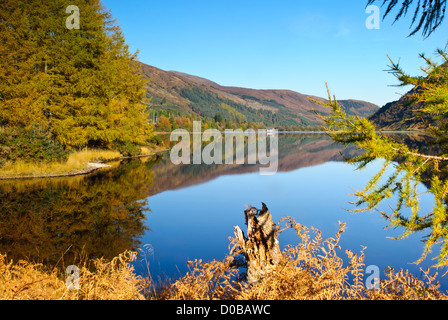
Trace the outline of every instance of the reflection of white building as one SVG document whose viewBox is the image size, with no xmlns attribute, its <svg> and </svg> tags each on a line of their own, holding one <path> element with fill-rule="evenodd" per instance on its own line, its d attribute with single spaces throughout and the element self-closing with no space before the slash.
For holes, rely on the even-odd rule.
<svg viewBox="0 0 448 320">
<path fill-rule="evenodd" d="M 269 136 L 273 136 L 275 133 L 275 129 L 268 129 L 266 130 L 267 132 L 268 137 Z"/>
</svg>

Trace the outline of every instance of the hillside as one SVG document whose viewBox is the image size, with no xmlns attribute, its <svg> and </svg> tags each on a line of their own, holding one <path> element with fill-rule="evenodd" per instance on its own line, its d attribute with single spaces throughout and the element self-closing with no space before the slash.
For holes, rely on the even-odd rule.
<svg viewBox="0 0 448 320">
<path fill-rule="evenodd" d="M 372 115 L 369 118 L 378 129 L 387 130 L 427 130 L 432 125 L 440 126 L 434 122 L 433 115 L 419 111 L 428 106 L 422 97 L 418 103 L 415 99 L 423 93 L 423 89 L 421 85 L 415 86 L 398 100 L 385 105 Z M 442 68 L 436 72 L 435 68 L 426 77 L 424 81 L 431 84 L 431 90 L 426 89 L 427 93 L 436 90 L 433 84 L 439 82 L 446 91 L 446 70 L 448 70 L 448 62 L 444 62 L 438 67 Z M 437 99 L 432 102 L 441 106 L 445 98 L 443 93 L 438 93 Z M 441 121 L 445 124 L 447 119 Z M 436 92 L 432 95 L 436 98 Z M 443 106 L 440 111 L 442 113 Z M 432 81 L 437 80 L 436 82 Z"/>
<path fill-rule="evenodd" d="M 255 108 L 275 109 L 275 105 L 284 107 L 306 113 L 313 109 L 320 112 L 326 113 L 325 108 L 311 101 L 309 98 L 319 101 L 325 101 L 325 99 L 314 96 L 306 95 L 289 90 L 260 90 L 236 87 L 231 87 L 221 86 L 216 83 L 206 79 L 178 72 L 171 72 L 173 73 L 208 87 L 240 98 L 248 105 Z M 339 100 L 339 103 L 345 107 L 350 114 L 356 113 L 363 117 L 368 116 L 380 108 L 372 103 L 356 100 Z M 313 117 L 313 120 L 320 122 L 318 118 Z"/>
<path fill-rule="evenodd" d="M 381 108 L 375 113 L 368 118 L 378 129 L 385 130 L 423 130 L 427 128 L 427 124 L 424 120 L 417 112 L 424 106 L 423 102 L 415 103 L 413 97 L 418 89 L 414 88 L 404 95 L 399 100 L 388 103 Z"/>
<path fill-rule="evenodd" d="M 322 114 L 328 114 L 326 108 L 310 100 L 310 98 L 320 101 L 326 101 L 322 98 L 303 94 L 289 90 L 262 90 L 222 86 L 210 80 L 175 71 L 166 71 L 142 63 L 143 76 L 149 80 L 147 88 L 147 96 L 152 98 L 151 109 L 165 112 L 172 115 L 192 115 L 209 118 L 221 122 L 229 121 L 233 123 L 259 123 L 264 126 L 275 127 L 281 129 L 303 129 L 315 127 L 321 124 L 321 121 L 315 112 Z M 341 100 L 339 102 L 349 114 L 355 113 L 362 117 L 368 117 L 380 108 L 372 103 L 355 100 Z"/>
</svg>

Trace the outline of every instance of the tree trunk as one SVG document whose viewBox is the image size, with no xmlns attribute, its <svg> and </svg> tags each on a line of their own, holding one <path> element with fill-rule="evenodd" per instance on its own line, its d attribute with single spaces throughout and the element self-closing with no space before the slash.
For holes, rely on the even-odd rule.
<svg viewBox="0 0 448 320">
<path fill-rule="evenodd" d="M 244 265 L 247 270 L 246 278 L 249 283 L 253 283 L 261 280 L 271 267 L 279 262 L 282 256 L 277 237 L 277 231 L 276 226 L 266 205 L 262 203 L 263 207 L 259 210 L 253 207 L 249 207 L 244 211 L 247 228 L 247 238 L 242 230 L 238 226 L 234 227 L 234 232 L 236 237 L 239 241 L 242 250 L 244 254 L 245 261 Z"/>
</svg>

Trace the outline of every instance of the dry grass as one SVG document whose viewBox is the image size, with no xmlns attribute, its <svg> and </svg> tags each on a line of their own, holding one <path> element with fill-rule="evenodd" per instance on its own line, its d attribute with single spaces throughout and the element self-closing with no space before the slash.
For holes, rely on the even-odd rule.
<svg viewBox="0 0 448 320">
<path fill-rule="evenodd" d="M 27 176 L 67 175 L 69 174 L 78 173 L 88 169 L 88 163 L 95 162 L 99 162 L 115 160 L 122 158 L 122 154 L 120 152 L 112 150 L 89 149 L 87 150 L 77 151 L 69 154 L 67 161 L 61 162 L 46 162 L 14 161 L 8 161 L 3 164 L 0 169 L 0 177 L 10 178 L 14 177 Z M 153 146 L 141 146 L 140 155 L 150 155 L 156 152 L 163 150 L 163 148 L 157 148 Z"/>
<path fill-rule="evenodd" d="M 136 276 L 130 262 L 135 259 L 135 253 L 126 252 L 109 261 L 101 259 L 95 260 L 89 263 L 85 261 L 79 263 L 79 289 L 67 289 L 66 280 L 69 275 L 63 273 L 56 268 L 49 270 L 40 264 L 34 264 L 24 261 L 13 264 L 12 260 L 7 262 L 6 256 L 0 254 L 0 299 L 19 300 L 124 300 L 143 299 L 144 297 L 141 292 L 145 289 L 147 284 L 145 280 Z"/>
<path fill-rule="evenodd" d="M 419 279 L 402 270 L 397 272 L 392 269 L 387 270 L 381 277 L 380 289 L 370 290 L 366 288 L 364 281 L 364 251 L 356 254 L 348 250 L 345 251 L 346 261 L 339 256 L 339 240 L 345 229 L 345 225 L 341 224 L 336 236 L 324 240 L 320 231 L 297 223 L 292 218 L 286 217 L 280 222 L 284 225 L 278 232 L 288 229 L 294 229 L 299 239 L 298 244 L 287 247 L 283 252 L 283 259 L 264 274 L 264 278 L 251 285 L 237 280 L 239 271 L 234 262 L 240 253 L 240 245 L 234 237 L 230 239 L 230 254 L 222 261 L 203 262 L 199 259 L 190 263 L 191 269 L 186 275 L 158 292 L 152 292 L 149 280 L 136 276 L 130 262 L 136 258 L 136 253 L 127 252 L 108 262 L 102 259 L 93 261 L 89 265 L 84 262 L 80 268 L 80 289 L 67 289 L 65 282 L 67 275 L 55 270 L 47 270 L 41 265 L 21 261 L 15 264 L 7 261 L 5 256 L 0 255 L 0 299 L 108 299 L 121 300 L 140 299 L 163 300 L 207 300 L 211 299 L 232 300 L 321 300 L 366 299 L 388 300 L 447 299 L 447 295 L 438 291 L 438 284 L 434 282 L 434 277 L 426 273 L 424 279 Z"/>
<path fill-rule="evenodd" d="M 90 162 L 101 161 L 115 159 L 121 157 L 121 155 L 118 151 L 90 149 L 92 150 L 84 150 L 75 152 L 70 154 L 66 162 L 29 162 L 23 161 L 7 162 L 0 168 L 0 176 L 5 177 L 46 175 L 67 174 L 81 171 L 87 168 L 87 164 Z"/>
<path fill-rule="evenodd" d="M 426 275 L 424 280 L 418 279 L 403 270 L 396 272 L 392 269 L 387 270 L 385 277 L 381 275 L 380 289 L 372 290 L 367 289 L 364 282 L 364 252 L 356 254 L 348 250 L 344 251 L 349 262 L 345 267 L 342 258 L 338 256 L 339 240 L 345 229 L 345 224 L 340 224 L 339 230 L 334 238 L 323 239 L 320 231 L 313 228 L 308 228 L 295 222 L 292 218 L 287 217 L 280 221 L 286 224 L 279 232 L 288 229 L 294 229 L 299 239 L 299 244 L 284 249 L 282 261 L 271 268 L 259 282 L 250 286 L 236 280 L 237 270 L 234 265 L 233 260 L 239 253 L 239 245 L 235 239 L 231 239 L 231 254 L 223 261 L 214 261 L 207 263 L 196 261 L 192 263 L 192 270 L 165 290 L 158 298 L 163 299 L 182 299 L 203 300 L 207 299 L 258 300 L 314 300 L 367 299 L 388 300 L 447 299 L 446 295 L 437 290 L 438 284 L 433 282 L 434 276 Z"/>
<path fill-rule="evenodd" d="M 147 155 L 152 153 L 153 151 L 154 153 L 154 149 L 149 147 L 142 146 L 141 149 L 141 150 L 140 154 L 143 155 Z"/>
</svg>

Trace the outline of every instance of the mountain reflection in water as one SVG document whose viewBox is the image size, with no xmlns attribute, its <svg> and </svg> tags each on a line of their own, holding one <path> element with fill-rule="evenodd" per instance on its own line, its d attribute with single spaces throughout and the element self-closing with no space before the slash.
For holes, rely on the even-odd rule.
<svg viewBox="0 0 448 320">
<path fill-rule="evenodd" d="M 393 263 L 403 264 L 390 250 L 390 245 L 381 239 L 387 239 L 385 233 L 375 237 L 386 224 L 376 215 L 369 214 L 357 220 L 343 210 L 353 198 L 339 195 L 351 193 L 350 187 L 361 188 L 371 175 L 364 173 L 363 180 L 354 169 L 343 162 L 343 156 L 352 156 L 359 152 L 352 148 L 347 148 L 334 144 L 326 135 L 310 133 L 306 134 L 279 134 L 278 174 L 271 176 L 260 176 L 258 172 L 260 165 L 173 165 L 168 154 L 146 158 L 122 161 L 118 167 L 101 170 L 87 176 L 33 180 L 2 181 L 0 187 L 0 251 L 16 261 L 25 258 L 52 266 L 68 266 L 81 255 L 90 258 L 102 257 L 110 259 L 126 250 L 140 250 L 142 260 L 135 264 L 137 272 L 145 276 L 149 272 L 153 278 L 176 277 L 185 272 L 187 259 L 222 259 L 228 251 L 228 237 L 233 235 L 233 225 L 244 225 L 243 213 L 244 204 L 260 206 L 262 201 L 268 205 L 275 221 L 285 215 L 294 216 L 298 222 L 317 227 L 332 236 L 337 229 L 337 219 L 345 221 L 350 219 L 352 223 L 346 244 L 355 246 L 355 251 L 372 241 L 384 248 L 382 255 L 373 251 L 372 263 L 379 265 Z M 398 244 L 404 259 L 416 261 L 422 248 L 413 244 Z M 293 235 L 285 235 L 284 242 L 294 241 Z M 372 233 L 365 233 L 366 228 L 370 228 Z"/>
</svg>

